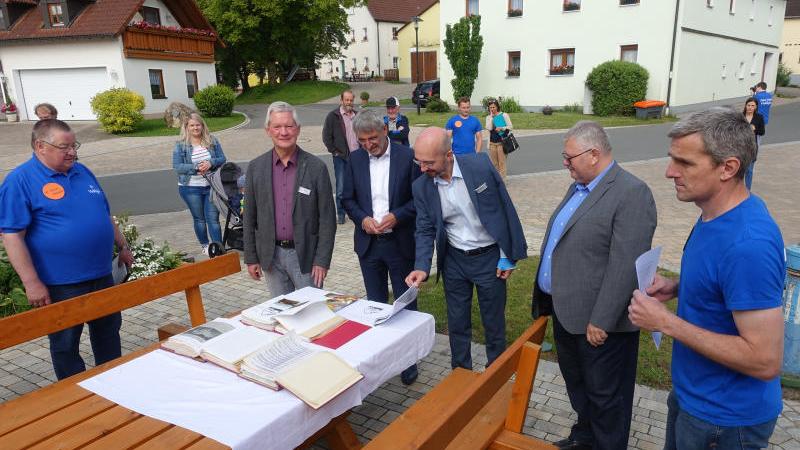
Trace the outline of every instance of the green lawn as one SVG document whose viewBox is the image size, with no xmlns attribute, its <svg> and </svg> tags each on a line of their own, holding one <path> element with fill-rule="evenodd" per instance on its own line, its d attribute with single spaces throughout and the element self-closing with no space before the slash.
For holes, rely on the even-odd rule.
<svg viewBox="0 0 800 450">
<path fill-rule="evenodd" d="M 177 128 L 168 128 L 162 118 L 155 119 L 146 119 L 141 122 L 134 132 L 117 134 L 116 136 L 129 137 L 145 137 L 179 135 L 181 131 Z M 227 129 L 239 124 L 245 121 L 246 117 L 242 114 L 234 112 L 231 116 L 223 117 L 213 117 L 205 118 L 205 121 L 211 132 Z"/>
<path fill-rule="evenodd" d="M 344 83 L 328 81 L 298 81 L 284 84 L 256 86 L 238 96 L 236 100 L 237 104 L 267 104 L 276 101 L 284 101 L 294 105 L 301 105 L 315 103 L 333 97 L 338 96 L 341 92 L 350 87 L 348 84 Z"/>
<path fill-rule="evenodd" d="M 510 344 L 532 323 L 531 314 L 531 300 L 532 286 L 539 260 L 537 256 L 519 262 L 517 269 L 508 282 L 506 313 L 506 341 Z M 642 332 L 640 337 L 639 360 L 637 378 L 637 383 L 667 390 L 671 385 L 670 367 L 672 344 L 672 339 L 666 336 L 663 337 L 660 350 L 656 350 L 649 332 Z M 435 318 L 437 333 L 447 334 L 447 318 L 442 280 L 434 285 L 435 275 L 422 286 L 418 302 L 420 310 L 432 314 Z M 472 306 L 473 341 L 484 344 L 484 330 L 481 323 L 476 297 Z M 552 324 L 548 322 L 548 328 L 545 340 L 553 344 Z M 545 359 L 557 361 L 554 348 L 553 352 L 543 354 Z M 674 309 L 675 305 L 674 301 L 667 304 Z M 661 271 L 668 276 L 675 275 Z"/>
<path fill-rule="evenodd" d="M 538 113 L 510 113 L 514 129 L 518 130 L 527 129 L 567 129 L 580 120 L 593 120 L 605 127 L 616 126 L 645 125 L 677 121 L 676 117 L 666 117 L 659 119 L 640 120 L 630 116 L 610 116 L 604 117 L 575 113 L 555 111 L 552 115 L 548 116 Z M 452 111 L 445 113 L 430 113 L 424 112 L 418 116 L 415 111 L 407 114 L 411 125 L 422 125 L 443 127 L 448 120 L 458 112 Z M 484 122 L 485 114 L 473 114 Z"/>
</svg>

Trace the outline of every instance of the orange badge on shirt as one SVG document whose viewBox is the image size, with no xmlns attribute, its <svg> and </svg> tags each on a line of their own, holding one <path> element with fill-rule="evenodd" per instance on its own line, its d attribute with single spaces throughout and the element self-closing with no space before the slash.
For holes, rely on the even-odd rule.
<svg viewBox="0 0 800 450">
<path fill-rule="evenodd" d="M 462 126 L 462 122 L 460 120 L 456 120 L 454 124 L 456 128 L 460 128 Z"/>
<path fill-rule="evenodd" d="M 52 200 L 59 200 L 63 198 L 65 194 L 64 188 L 57 183 L 52 182 L 44 185 L 42 189 L 42 192 L 45 197 Z"/>
</svg>

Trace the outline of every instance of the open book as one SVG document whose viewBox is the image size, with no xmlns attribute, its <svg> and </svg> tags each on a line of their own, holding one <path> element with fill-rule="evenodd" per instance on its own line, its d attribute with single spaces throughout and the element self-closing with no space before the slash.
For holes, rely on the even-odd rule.
<svg viewBox="0 0 800 450">
<path fill-rule="evenodd" d="M 278 337 L 275 333 L 269 333 L 259 329 L 245 326 L 235 320 L 219 318 L 171 337 L 162 343 L 160 347 L 181 355 L 203 359 L 235 372 L 239 372 L 239 366 L 244 358 L 268 344 Z"/>
<path fill-rule="evenodd" d="M 303 299 L 294 299 L 285 296 L 281 296 L 267 301 L 244 310 L 241 314 L 241 322 L 269 331 L 274 330 L 277 323 L 275 316 L 279 314 L 288 315 L 295 314 L 311 304 L 311 301 Z"/>
<path fill-rule="evenodd" d="M 342 314 L 349 319 L 368 325 L 375 326 L 383 324 L 404 309 L 417 298 L 418 292 L 418 288 L 412 286 L 407 289 L 405 293 L 396 299 L 392 305 L 371 301 L 361 301 L 353 304 L 342 310 Z"/>
<path fill-rule="evenodd" d="M 362 374 L 332 352 L 315 350 L 303 344 L 295 333 L 289 333 L 276 339 L 272 343 L 253 354 L 246 357 L 241 366 L 240 376 L 276 390 L 284 387 L 311 407 L 317 409 L 363 378 Z"/>
<path fill-rule="evenodd" d="M 276 332 L 285 333 L 290 331 L 294 331 L 302 338 L 306 340 L 312 340 L 322 336 L 334 329 L 346 321 L 346 319 L 332 312 L 324 300 L 318 302 L 312 302 L 302 309 L 291 314 L 279 314 L 274 316 L 274 320 L 278 323 L 275 328 Z"/>
</svg>

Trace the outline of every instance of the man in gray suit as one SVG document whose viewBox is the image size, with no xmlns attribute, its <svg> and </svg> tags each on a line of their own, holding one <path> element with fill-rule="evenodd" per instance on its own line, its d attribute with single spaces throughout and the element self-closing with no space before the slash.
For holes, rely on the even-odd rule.
<svg viewBox="0 0 800 450">
<path fill-rule="evenodd" d="M 651 191 L 647 185 L 623 169 L 614 161 L 607 135 L 601 126 L 592 121 L 580 121 L 566 133 L 562 162 L 575 181 L 550 219 L 541 251 L 541 261 L 534 285 L 532 311 L 534 317 L 552 314 L 554 335 L 560 366 L 572 407 L 579 414 L 568 438 L 555 443 L 561 449 L 625 450 L 628 442 L 638 352 L 639 330 L 628 320 L 627 307 L 631 296 L 629 289 L 636 289 L 635 259 L 650 248 L 656 224 L 656 207 Z"/>
<path fill-rule="evenodd" d="M 252 278 L 259 280 L 264 271 L 272 296 L 279 296 L 307 286 L 321 287 L 330 266 L 336 229 L 336 221 L 332 190 L 327 168 L 321 160 L 297 147 L 297 139 L 300 133 L 300 125 L 295 108 L 284 102 L 274 102 L 268 108 L 265 128 L 275 147 L 249 163 L 246 175 L 244 218 L 244 260 Z"/>
</svg>

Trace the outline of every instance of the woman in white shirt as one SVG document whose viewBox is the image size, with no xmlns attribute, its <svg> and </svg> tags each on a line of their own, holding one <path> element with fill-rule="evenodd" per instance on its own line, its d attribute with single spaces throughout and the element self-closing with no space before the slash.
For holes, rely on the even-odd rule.
<svg viewBox="0 0 800 450">
<path fill-rule="evenodd" d="M 217 139 L 209 134 L 206 124 L 200 115 L 193 112 L 181 128 L 181 140 L 177 141 L 173 153 L 173 166 L 178 179 L 178 192 L 187 205 L 192 215 L 195 233 L 202 248 L 202 253 L 208 255 L 209 235 L 212 242 L 221 243 L 222 239 L 217 209 L 211 200 L 211 191 L 210 186 L 204 175 L 209 174 L 226 162 L 226 158 Z"/>
</svg>

